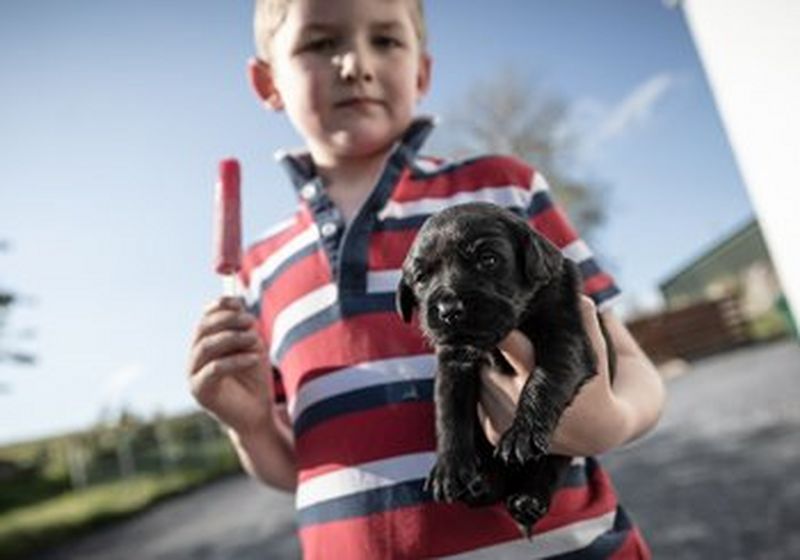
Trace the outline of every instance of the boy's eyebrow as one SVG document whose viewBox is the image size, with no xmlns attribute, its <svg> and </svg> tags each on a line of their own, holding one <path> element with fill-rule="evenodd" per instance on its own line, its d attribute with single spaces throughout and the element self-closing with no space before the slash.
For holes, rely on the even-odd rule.
<svg viewBox="0 0 800 560">
<path fill-rule="evenodd" d="M 300 29 L 302 33 L 326 32 L 337 31 L 347 26 L 335 23 L 313 22 L 309 22 Z M 402 25 L 399 21 L 393 20 L 388 21 L 380 21 L 372 24 L 369 26 L 375 30 L 384 32 L 402 29 Z"/>
</svg>

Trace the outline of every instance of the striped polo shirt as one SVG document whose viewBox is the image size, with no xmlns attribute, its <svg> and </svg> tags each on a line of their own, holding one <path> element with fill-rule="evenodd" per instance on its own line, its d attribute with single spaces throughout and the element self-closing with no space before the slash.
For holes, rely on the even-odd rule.
<svg viewBox="0 0 800 560">
<path fill-rule="evenodd" d="M 294 428 L 298 476 L 296 498 L 297 520 L 305 559 L 464 558 L 646 558 L 646 546 L 620 507 L 608 476 L 594 458 L 576 458 L 553 500 L 549 513 L 535 525 L 532 540 L 525 539 L 502 505 L 479 508 L 434 502 L 422 486 L 435 460 L 434 413 L 432 398 L 435 359 L 416 327 L 402 322 L 393 306 L 401 265 L 418 229 L 428 216 L 448 206 L 469 201 L 490 201 L 527 216 L 532 226 L 555 244 L 583 271 L 584 289 L 602 309 L 619 293 L 611 277 L 598 266 L 591 252 L 552 201 L 543 176 L 515 158 L 494 156 L 451 162 L 416 155 L 432 128 L 432 119 L 416 119 L 393 149 L 371 194 L 348 225 L 329 198 L 308 154 L 284 154 L 281 158 L 301 200 L 295 214 L 263 235 L 246 253 L 242 277 L 250 309 L 255 313 L 270 350 L 277 400 L 286 404 Z"/>
</svg>

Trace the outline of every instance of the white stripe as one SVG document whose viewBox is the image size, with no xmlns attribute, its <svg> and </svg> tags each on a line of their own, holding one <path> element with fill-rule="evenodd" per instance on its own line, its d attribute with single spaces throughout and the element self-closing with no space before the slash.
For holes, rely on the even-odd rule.
<svg viewBox="0 0 800 560">
<path fill-rule="evenodd" d="M 534 194 L 538 192 L 549 191 L 549 185 L 546 179 L 542 174 L 535 170 L 531 187 L 532 187 L 532 193 Z"/>
<path fill-rule="evenodd" d="M 505 186 L 501 187 L 489 187 L 470 192 L 460 192 L 446 198 L 425 198 L 407 202 L 390 201 L 378 214 L 378 218 L 382 220 L 389 218 L 403 218 L 423 214 L 432 214 L 454 205 L 462 203 L 479 201 L 492 202 L 501 206 L 513 206 L 527 208 L 531 200 L 532 195 L 530 190 L 516 186 Z"/>
<path fill-rule="evenodd" d="M 433 354 L 425 354 L 363 363 L 359 365 L 328 374 L 303 384 L 298 391 L 295 399 L 289 400 L 288 405 L 289 413 L 294 420 L 298 417 L 310 406 L 323 400 L 357 390 L 403 381 L 429 379 L 433 377 L 436 363 Z"/>
<path fill-rule="evenodd" d="M 523 539 L 446 557 L 450 560 L 494 560 L 500 558 L 507 560 L 528 560 L 536 558 L 544 558 L 567 553 L 584 548 L 589 545 L 597 538 L 612 528 L 615 520 L 616 510 L 594 518 L 581 521 L 543 533 L 534 535 L 530 542 Z"/>
<path fill-rule="evenodd" d="M 284 338 L 291 329 L 315 314 L 331 306 L 336 302 L 338 295 L 338 287 L 334 284 L 328 284 L 299 298 L 280 312 L 275 319 L 270 342 L 273 364 L 276 360 L 276 353 L 282 343 Z"/>
<path fill-rule="evenodd" d="M 411 454 L 384 460 L 376 461 L 338 470 L 315 477 L 298 485 L 296 496 L 296 506 L 298 510 L 329 500 L 377 489 L 427 477 L 435 461 L 435 453 L 430 452 Z"/>
<path fill-rule="evenodd" d="M 368 272 L 367 279 L 367 293 L 391 292 L 395 292 L 402 275 L 402 269 L 394 269 L 392 270 L 372 271 Z"/>
<path fill-rule="evenodd" d="M 598 305 L 597 308 L 599 312 L 603 312 L 608 310 L 615 306 L 622 298 L 622 293 L 617 293 L 617 294 L 605 300 Z"/>
<path fill-rule="evenodd" d="M 576 263 L 580 263 L 594 256 L 587 244 L 579 239 L 562 248 L 562 254 L 571 260 Z"/>
<path fill-rule="evenodd" d="M 260 296 L 260 289 L 262 282 L 268 278 L 284 263 L 294 255 L 315 242 L 319 239 L 319 229 L 313 224 L 304 230 L 285 244 L 257 267 L 254 268 L 251 274 L 250 285 L 250 290 L 248 296 L 248 304 L 256 301 Z"/>
</svg>

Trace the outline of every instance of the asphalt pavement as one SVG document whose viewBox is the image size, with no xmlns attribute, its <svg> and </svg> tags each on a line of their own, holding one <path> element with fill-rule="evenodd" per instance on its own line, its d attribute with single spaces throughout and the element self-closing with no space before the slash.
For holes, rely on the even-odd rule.
<svg viewBox="0 0 800 560">
<path fill-rule="evenodd" d="M 668 405 L 658 428 L 639 442 L 600 458 L 612 474 L 626 508 L 639 525 L 658 559 L 716 560 L 800 559 L 800 344 L 787 341 L 743 349 L 694 364 L 684 374 L 668 381 Z M 223 560 L 298 560 L 300 553 L 296 538 L 291 496 L 264 488 L 243 476 L 229 478 L 161 504 L 132 519 L 89 535 L 35 557 L 40 560 Z"/>
</svg>

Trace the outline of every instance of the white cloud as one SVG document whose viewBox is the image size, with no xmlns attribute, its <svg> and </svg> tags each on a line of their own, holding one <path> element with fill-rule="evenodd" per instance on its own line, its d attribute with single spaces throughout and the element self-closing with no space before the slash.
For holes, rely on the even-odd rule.
<svg viewBox="0 0 800 560">
<path fill-rule="evenodd" d="M 578 128 L 583 130 L 582 152 L 585 157 L 593 158 L 604 144 L 625 136 L 632 131 L 645 125 L 651 117 L 657 105 L 677 82 L 676 75 L 666 72 L 662 72 L 651 77 L 639 84 L 617 104 L 609 107 L 593 99 L 582 100 L 576 107 L 575 118 L 582 125 Z"/>
<path fill-rule="evenodd" d="M 652 77 L 639 85 L 609 113 L 598 128 L 597 137 L 601 140 L 609 140 L 623 135 L 630 129 L 647 121 L 650 117 L 656 104 L 672 86 L 675 80 L 669 73 L 662 73 Z"/>
</svg>

